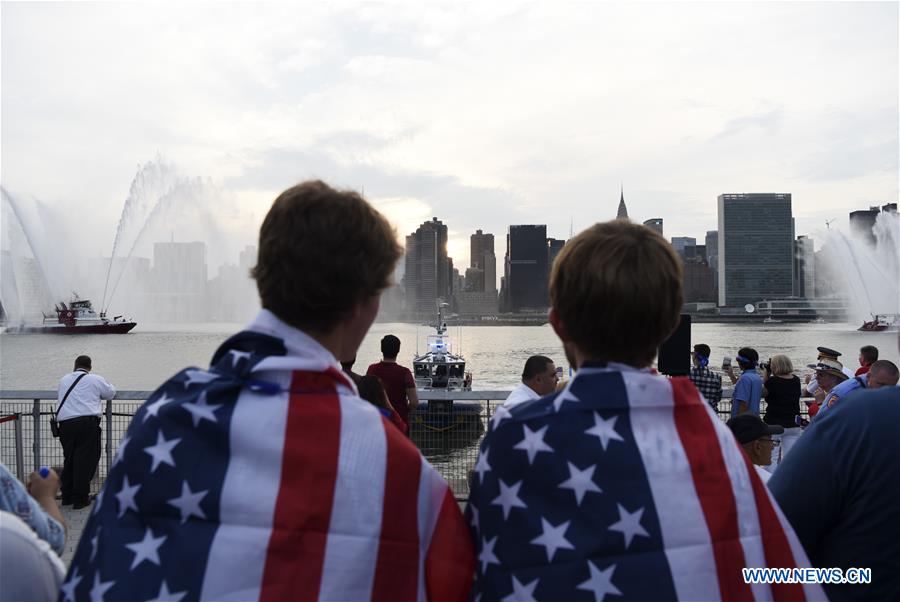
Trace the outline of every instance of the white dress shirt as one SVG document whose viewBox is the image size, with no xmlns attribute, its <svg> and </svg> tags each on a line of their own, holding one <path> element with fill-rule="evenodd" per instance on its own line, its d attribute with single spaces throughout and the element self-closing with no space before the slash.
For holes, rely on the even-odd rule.
<svg viewBox="0 0 900 602">
<path fill-rule="evenodd" d="M 513 390 L 504 402 L 503 406 L 508 408 L 532 400 L 540 398 L 540 395 L 523 382 L 520 382 L 518 386 Z"/>
<path fill-rule="evenodd" d="M 62 408 L 58 413 L 57 420 L 61 422 L 68 419 L 84 416 L 102 416 L 103 410 L 101 399 L 112 399 L 116 393 L 116 389 L 101 376 L 95 374 L 87 373 L 78 383 L 69 395 Z M 59 382 L 57 401 L 61 401 L 72 384 L 81 375 L 86 373 L 80 369 L 62 377 Z"/>
<path fill-rule="evenodd" d="M 764 469 L 764 467 L 753 464 L 756 471 L 763 483 L 767 483 L 772 475 L 773 474 Z"/>
</svg>

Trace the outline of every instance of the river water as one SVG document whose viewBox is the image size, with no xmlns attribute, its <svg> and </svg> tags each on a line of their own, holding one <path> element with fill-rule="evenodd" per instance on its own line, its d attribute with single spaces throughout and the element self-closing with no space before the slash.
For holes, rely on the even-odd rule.
<svg viewBox="0 0 900 602">
<path fill-rule="evenodd" d="M 127 335 L 0 335 L 0 389 L 55 389 L 59 376 L 71 370 L 76 355 L 85 354 L 92 356 L 94 372 L 104 376 L 120 390 L 152 390 L 168 377 L 189 365 L 205 367 L 217 347 L 242 324 L 201 324 L 182 326 L 140 326 Z M 878 347 L 882 357 L 900 364 L 897 333 L 867 333 L 855 331 L 856 324 L 693 324 L 692 343 L 707 343 L 712 349 L 712 366 L 720 366 L 723 355 L 734 357 L 741 346 L 754 346 L 763 360 L 780 352 L 790 357 L 798 371 L 803 372 L 806 364 L 816 361 L 816 346 L 826 346 L 841 351 L 846 364 L 855 370 L 860 346 L 870 344 Z M 465 356 L 474 378 L 473 390 L 509 390 L 517 384 L 526 357 L 536 354 L 546 355 L 564 368 L 568 367 L 560 344 L 549 325 L 541 326 L 474 326 L 450 329 L 454 351 Z M 420 351 L 424 349 L 424 338 L 434 330 L 413 324 L 375 323 L 360 348 L 355 371 L 364 373 L 367 365 L 380 359 L 379 341 L 384 334 L 393 333 L 401 339 L 400 361 L 410 367 L 418 339 Z"/>
</svg>

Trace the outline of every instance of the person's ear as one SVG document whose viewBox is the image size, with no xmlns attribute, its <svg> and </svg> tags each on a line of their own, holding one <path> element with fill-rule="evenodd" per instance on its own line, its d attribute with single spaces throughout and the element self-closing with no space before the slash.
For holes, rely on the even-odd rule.
<svg viewBox="0 0 900 602">
<path fill-rule="evenodd" d="M 548 320 L 555 333 L 563 343 L 570 342 L 571 338 L 568 333 L 558 314 L 554 308 L 550 308 L 548 316 Z"/>
</svg>

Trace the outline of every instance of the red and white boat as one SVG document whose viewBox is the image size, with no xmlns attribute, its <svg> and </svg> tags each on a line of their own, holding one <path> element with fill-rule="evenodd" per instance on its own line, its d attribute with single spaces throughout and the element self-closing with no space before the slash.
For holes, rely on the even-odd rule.
<svg viewBox="0 0 900 602">
<path fill-rule="evenodd" d="M 884 314 L 886 315 L 875 315 L 871 321 L 867 321 L 857 330 L 860 331 L 876 332 L 885 331 L 900 331 L 900 320 L 897 315 Z"/>
<path fill-rule="evenodd" d="M 10 326 L 6 328 L 5 332 L 11 334 L 123 334 L 128 332 L 136 326 L 136 322 L 118 315 L 111 319 L 107 318 L 104 312 L 97 314 L 94 310 L 90 301 L 80 299 L 76 296 L 68 304 L 61 302 L 55 308 L 56 316 L 44 314 L 44 319 L 42 325 L 28 325 Z"/>
</svg>

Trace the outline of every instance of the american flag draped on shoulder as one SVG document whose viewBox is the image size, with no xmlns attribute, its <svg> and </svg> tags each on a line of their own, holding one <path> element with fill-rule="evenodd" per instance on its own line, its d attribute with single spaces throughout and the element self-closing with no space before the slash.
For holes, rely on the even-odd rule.
<svg viewBox="0 0 900 602">
<path fill-rule="evenodd" d="M 118 447 L 116 459 L 86 527 L 61 592 L 60 600 L 387 600 L 464 599 L 470 588 L 475 559 L 468 530 L 450 489 L 405 437 L 372 406 L 360 399 L 331 356 L 303 333 L 290 329 L 264 310 L 251 329 L 234 336 L 215 353 L 210 370 L 186 369 L 167 380 L 138 411 Z"/>
<path fill-rule="evenodd" d="M 582 367 L 564 391 L 496 413 L 477 460 L 467 514 L 476 542 L 478 561 L 475 593 L 482 600 L 782 600 L 825 599 L 818 586 L 744 584 L 742 567 L 793 567 L 810 565 L 798 539 L 725 425 L 716 418 L 687 378 L 669 379 L 643 371 L 613 365 L 609 368 Z"/>
</svg>

